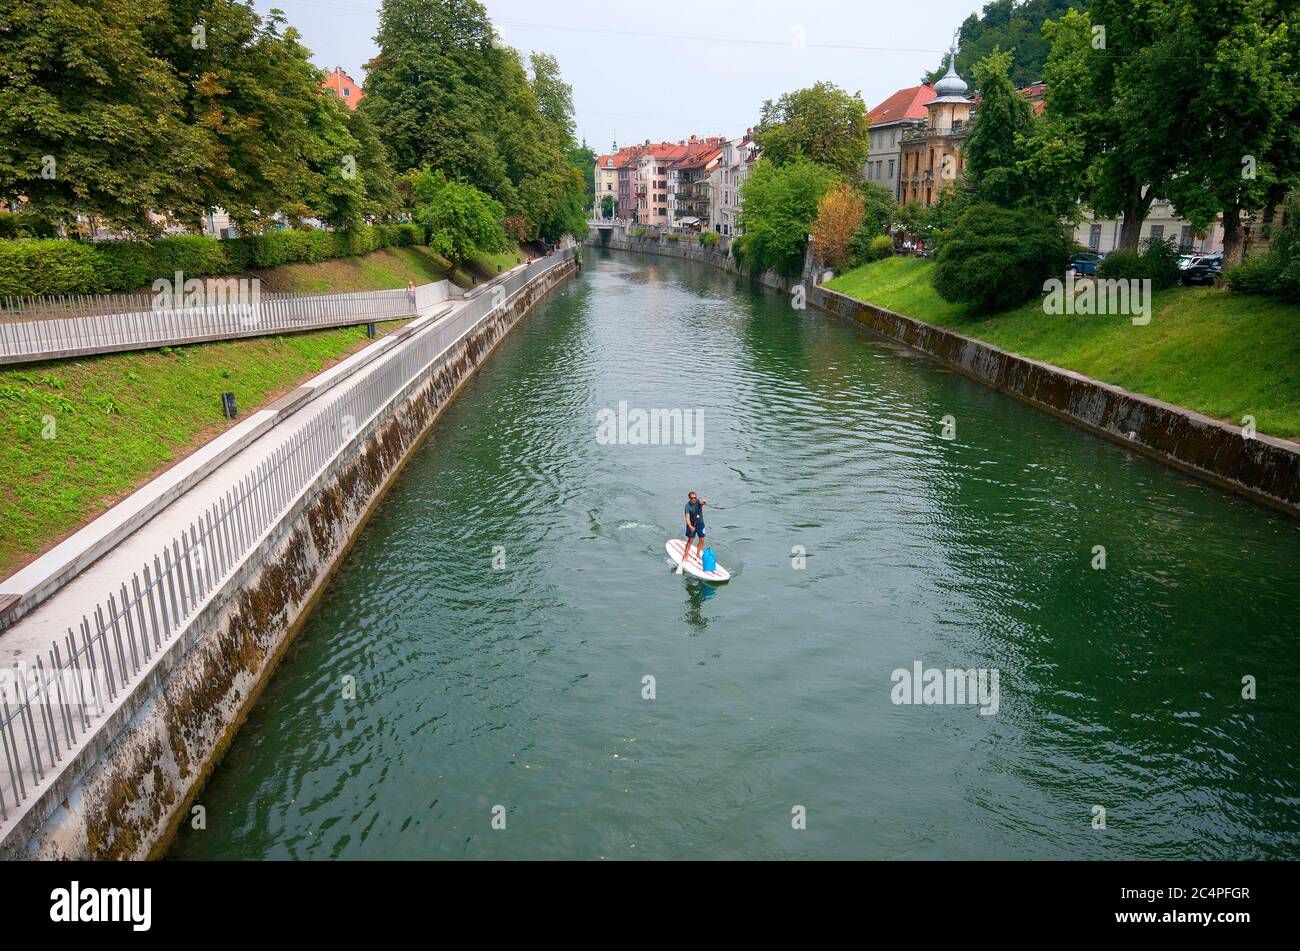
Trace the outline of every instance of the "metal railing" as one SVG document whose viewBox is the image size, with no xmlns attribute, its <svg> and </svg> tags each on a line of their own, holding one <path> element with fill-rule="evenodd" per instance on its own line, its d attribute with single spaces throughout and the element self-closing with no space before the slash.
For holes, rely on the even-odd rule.
<svg viewBox="0 0 1300 951">
<path fill-rule="evenodd" d="M 94 605 L 45 656 L 0 672 L 0 821 L 8 821 L 11 810 L 30 800 L 40 785 L 113 708 L 117 700 L 191 620 L 300 497 L 307 498 L 318 477 L 390 405 L 424 383 L 437 364 L 489 314 L 541 274 L 575 256 L 568 248 L 521 268 L 447 318 L 419 332 L 392 354 L 377 359 L 361 378 L 273 451 L 269 458 L 249 470 L 126 581 Z"/>
<path fill-rule="evenodd" d="M 198 282 L 204 289 L 193 296 L 194 303 L 168 294 L 73 295 L 33 297 L 5 297 L 0 304 L 0 365 L 214 340 L 292 332 L 403 318 L 449 298 L 450 286 L 446 280 L 418 286 L 413 296 L 405 289 L 334 294 L 250 293 L 246 286 L 216 278 Z"/>
</svg>

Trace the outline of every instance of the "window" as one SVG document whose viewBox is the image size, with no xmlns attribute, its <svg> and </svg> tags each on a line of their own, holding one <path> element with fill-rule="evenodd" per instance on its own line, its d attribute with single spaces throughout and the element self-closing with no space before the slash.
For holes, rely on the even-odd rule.
<svg viewBox="0 0 1300 951">
<path fill-rule="evenodd" d="M 1181 232 L 1180 243 L 1181 248 L 1189 251 L 1193 245 L 1192 225 L 1184 225 Z"/>
<path fill-rule="evenodd" d="M 891 147 L 896 144 L 896 140 L 897 130 L 891 129 L 889 143 Z"/>
<path fill-rule="evenodd" d="M 1150 232 L 1149 239 L 1153 241 L 1163 240 L 1164 234 L 1164 225 L 1152 225 Z"/>
<path fill-rule="evenodd" d="M 888 173 L 887 177 L 892 180 L 895 176 L 895 160 L 891 158 L 888 162 Z"/>
<path fill-rule="evenodd" d="M 1092 224 L 1090 227 L 1089 240 L 1089 248 L 1095 251 L 1100 249 L 1102 226 L 1099 224 Z"/>
<path fill-rule="evenodd" d="M 350 87 L 343 87 L 343 97 L 350 97 Z"/>
</svg>

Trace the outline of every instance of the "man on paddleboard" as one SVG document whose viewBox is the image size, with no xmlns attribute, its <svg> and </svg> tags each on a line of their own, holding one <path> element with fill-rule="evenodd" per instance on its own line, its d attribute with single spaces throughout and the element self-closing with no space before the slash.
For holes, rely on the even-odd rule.
<svg viewBox="0 0 1300 951">
<path fill-rule="evenodd" d="M 692 491 L 688 495 L 688 499 L 684 508 L 685 534 L 686 539 L 684 547 L 683 559 L 676 569 L 677 574 L 683 574 L 683 563 L 690 558 L 692 540 L 697 539 L 696 557 L 700 558 L 702 554 L 705 527 L 703 517 L 703 508 L 708 501 L 697 497 L 696 492 Z"/>
</svg>

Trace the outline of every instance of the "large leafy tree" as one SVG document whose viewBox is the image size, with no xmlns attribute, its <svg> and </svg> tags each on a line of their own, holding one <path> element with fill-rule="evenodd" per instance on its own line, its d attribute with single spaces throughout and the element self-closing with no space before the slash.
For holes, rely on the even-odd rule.
<svg viewBox="0 0 1300 951">
<path fill-rule="evenodd" d="M 766 159 L 778 167 L 804 158 L 830 168 L 849 181 L 858 181 L 869 152 L 869 120 L 865 103 L 860 93 L 850 94 L 832 83 L 820 82 L 813 86 L 785 94 L 775 101 L 769 100 L 763 104 L 760 122 L 754 131 L 754 138 Z"/>
<path fill-rule="evenodd" d="M 797 274 L 802 264 L 810 227 L 818 214 L 818 206 L 823 194 L 835 183 L 836 175 L 831 169 L 802 157 L 795 157 L 780 166 L 765 156 L 754 167 L 740 189 L 742 201 L 738 222 L 743 232 L 742 247 L 757 271 L 773 269 L 787 275 Z"/>
<path fill-rule="evenodd" d="M 69 221 L 79 214 L 96 216 L 123 228 L 147 231 L 146 210 L 171 210 L 197 217 L 201 203 L 194 187 L 195 171 L 203 164 L 203 137 L 187 124 L 183 107 L 184 87 L 163 59 L 147 46 L 143 37 L 152 23 L 168 18 L 162 0 L 105 0 L 92 4 L 67 0 L 9 0 L 0 33 L 0 72 L 6 83 L 0 102 L 0 198 L 9 202 L 25 196 L 36 213 L 48 220 Z"/>
<path fill-rule="evenodd" d="M 1042 29 L 1052 45 L 1044 66 L 1043 76 L 1046 86 L 1045 109 L 1023 141 L 1024 156 L 1018 167 L 1024 192 L 1032 204 L 1063 219 L 1078 219 L 1081 205 L 1088 197 L 1089 172 L 1094 158 L 1091 149 L 1096 145 L 1102 112 L 1106 106 L 1097 95 L 1094 81 L 1092 24 L 1087 14 L 1070 9 L 1060 20 L 1046 22 Z"/>
<path fill-rule="evenodd" d="M 1203 228 L 1223 215 L 1225 265 L 1239 262 L 1243 249 L 1243 215 L 1260 208 L 1295 180 L 1300 164 L 1295 147 L 1295 125 L 1300 119 L 1300 67 L 1295 32 L 1300 23 L 1295 5 L 1274 0 L 1170 0 L 1164 6 L 1156 40 L 1145 59 L 1164 64 L 1165 106 L 1184 116 L 1178 127 L 1179 160 L 1164 192 L 1182 215 Z"/>
<path fill-rule="evenodd" d="M 1007 207 L 1016 203 L 1022 193 L 1018 166 L 1024 155 L 1024 139 L 1029 131 L 1032 120 L 1031 106 L 1010 80 L 1011 55 L 996 49 L 976 65 L 974 72 L 980 103 L 964 152 L 964 160 L 971 185 L 979 200 Z"/>
<path fill-rule="evenodd" d="M 573 205 L 581 210 L 585 195 L 582 175 L 575 180 L 569 157 L 574 144 L 572 92 L 562 80 L 553 56 L 533 55 L 531 79 L 518 52 L 498 42 L 483 5 L 476 0 L 383 0 L 378 35 L 379 54 L 367 67 L 366 98 L 360 106 L 389 148 L 396 167 L 406 169 L 427 165 L 454 180 L 470 184 L 502 204 L 509 219 L 521 221 L 523 237 L 557 237 L 556 229 L 574 227 Z"/>
</svg>

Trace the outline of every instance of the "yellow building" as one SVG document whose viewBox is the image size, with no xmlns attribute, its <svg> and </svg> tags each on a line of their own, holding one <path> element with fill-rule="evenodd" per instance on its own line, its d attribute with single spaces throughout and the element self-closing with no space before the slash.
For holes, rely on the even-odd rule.
<svg viewBox="0 0 1300 951">
<path fill-rule="evenodd" d="M 934 85 L 935 98 L 926 104 L 927 118 L 925 125 L 904 131 L 900 148 L 900 181 L 898 198 L 901 205 L 918 202 L 927 207 L 932 206 L 944 188 L 950 187 L 964 172 L 962 149 L 970 128 L 974 101 L 967 97 L 968 87 L 955 71 L 956 50 L 955 45 L 951 52 L 947 74 Z"/>
</svg>

